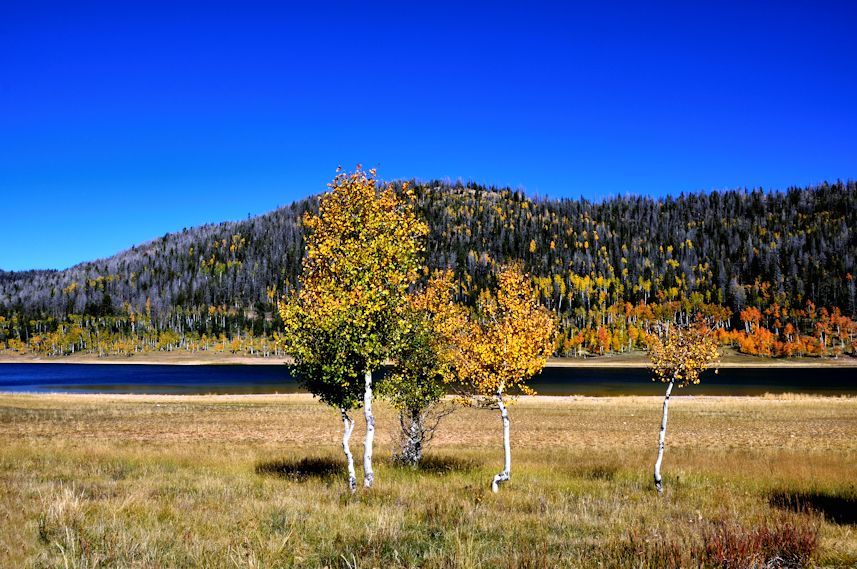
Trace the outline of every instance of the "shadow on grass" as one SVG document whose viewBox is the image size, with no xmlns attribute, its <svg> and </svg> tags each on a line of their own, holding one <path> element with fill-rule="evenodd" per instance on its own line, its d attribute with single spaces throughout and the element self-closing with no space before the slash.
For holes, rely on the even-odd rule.
<svg viewBox="0 0 857 569">
<path fill-rule="evenodd" d="M 480 466 L 479 462 L 473 459 L 442 455 L 427 455 L 422 458 L 419 464 L 415 467 L 398 462 L 394 460 L 390 463 L 395 467 L 405 469 L 413 469 L 417 471 L 430 473 L 441 474 L 456 472 L 466 472 L 474 470 Z"/>
<path fill-rule="evenodd" d="M 771 494 L 769 501 L 772 506 L 783 509 L 799 512 L 816 512 L 824 515 L 828 520 L 841 525 L 857 525 L 857 492 L 836 493 L 828 491 L 815 491 L 795 492 L 779 491 Z"/>
<path fill-rule="evenodd" d="M 309 478 L 327 478 L 345 474 L 345 462 L 327 457 L 310 457 L 297 460 L 278 460 L 256 463 L 255 472 L 260 475 L 272 476 L 295 481 L 305 480 Z"/>
</svg>

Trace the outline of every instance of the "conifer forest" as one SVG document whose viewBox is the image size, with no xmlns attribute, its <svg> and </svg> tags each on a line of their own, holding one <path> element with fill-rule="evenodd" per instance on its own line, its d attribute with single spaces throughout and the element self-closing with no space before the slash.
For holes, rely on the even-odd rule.
<svg viewBox="0 0 857 569">
<path fill-rule="evenodd" d="M 417 214 L 428 224 L 424 277 L 436 269 L 452 269 L 456 301 L 473 306 L 482 291 L 494 288 L 498 267 L 513 260 L 522 262 L 544 306 L 555 313 L 560 324 L 555 356 L 587 357 L 642 349 L 648 329 L 666 323 L 686 324 L 699 312 L 715 326 L 718 342 L 748 354 L 773 357 L 838 356 L 857 352 L 857 233 L 857 182 L 851 181 L 777 191 L 759 189 L 694 193 L 657 198 L 628 195 L 601 200 L 537 198 L 511 189 L 459 183 L 411 181 Z M 197 227 L 166 235 L 104 259 L 86 262 L 65 270 L 0 271 L 0 350 L 58 356 L 82 352 L 99 355 L 128 354 L 150 351 L 227 352 L 259 357 L 283 355 L 282 327 L 276 301 L 296 287 L 304 251 L 302 217 L 319 207 L 316 195 L 251 219 Z"/>
</svg>

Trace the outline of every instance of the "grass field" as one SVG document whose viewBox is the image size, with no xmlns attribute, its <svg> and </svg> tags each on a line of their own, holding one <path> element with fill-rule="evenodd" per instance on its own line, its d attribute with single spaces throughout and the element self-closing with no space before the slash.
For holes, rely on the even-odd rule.
<svg viewBox="0 0 857 569">
<path fill-rule="evenodd" d="M 671 408 L 664 469 L 666 493 L 658 498 L 650 483 L 662 400 L 648 397 L 525 399 L 512 406 L 513 480 L 494 496 L 488 482 L 502 464 L 501 423 L 495 411 L 469 409 L 456 412 L 443 423 L 422 471 L 395 468 L 388 460 L 395 417 L 383 404 L 378 410 L 377 488 L 350 496 L 345 487 L 339 443 L 341 425 L 337 413 L 305 396 L 170 396 L 0 395 L 0 567 L 613 567 L 740 567 L 750 565 L 856 567 L 857 559 L 857 398 L 773 397 L 745 398 L 677 397 Z M 352 447 L 360 452 L 360 418 Z"/>
</svg>

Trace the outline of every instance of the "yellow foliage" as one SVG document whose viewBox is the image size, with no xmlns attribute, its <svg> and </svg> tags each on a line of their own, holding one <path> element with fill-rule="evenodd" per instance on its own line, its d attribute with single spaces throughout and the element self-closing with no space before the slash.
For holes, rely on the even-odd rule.
<svg viewBox="0 0 857 569">
<path fill-rule="evenodd" d="M 479 296 L 477 314 L 461 324 L 453 339 L 459 376 L 478 396 L 491 397 L 512 389 L 519 389 L 524 393 L 533 393 L 526 385 L 527 380 L 541 371 L 554 349 L 557 323 L 554 315 L 538 303 L 537 293 L 533 288 L 529 277 L 522 272 L 520 266 L 503 267 L 497 277 L 499 286 L 496 294 L 485 291 Z"/>
<path fill-rule="evenodd" d="M 336 322 L 338 340 L 363 359 L 370 370 L 380 366 L 389 356 L 391 340 L 407 327 L 407 290 L 419 277 L 422 266 L 423 238 L 428 232 L 428 226 L 416 217 L 412 205 L 413 193 L 405 183 L 399 196 L 391 184 L 380 188 L 373 169 L 367 173 L 359 167 L 352 173 L 339 172 L 329 186 L 331 190 L 321 197 L 318 216 L 309 212 L 303 220 L 307 232 L 306 255 L 302 265 L 300 293 L 288 303 L 279 304 L 284 323 L 295 327 L 291 334 L 304 327 L 329 328 Z M 293 345 L 289 350 L 296 351 L 299 346 Z"/>
<path fill-rule="evenodd" d="M 649 337 L 649 357 L 655 378 L 665 383 L 674 382 L 680 387 L 699 383 L 701 372 L 718 362 L 720 357 L 716 342 L 709 328 L 699 321 L 686 329 L 675 325 L 670 327 L 665 339 L 653 335 Z"/>
</svg>

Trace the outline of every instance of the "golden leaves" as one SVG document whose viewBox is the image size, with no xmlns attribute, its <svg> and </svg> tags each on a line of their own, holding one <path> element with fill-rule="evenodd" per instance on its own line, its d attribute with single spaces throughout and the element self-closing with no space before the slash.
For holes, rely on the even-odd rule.
<svg viewBox="0 0 857 569">
<path fill-rule="evenodd" d="M 303 218 L 306 231 L 306 255 L 302 263 L 301 288 L 296 302 L 316 327 L 329 327 L 331 322 L 337 322 L 339 339 L 362 357 L 370 368 L 379 366 L 389 355 L 391 340 L 398 334 L 403 323 L 407 304 L 407 290 L 418 277 L 422 266 L 423 239 L 428 231 L 428 226 L 416 217 L 407 190 L 400 196 L 391 184 L 380 188 L 374 168 L 365 173 L 359 166 L 353 173 L 347 173 L 339 169 L 327 192 L 320 198 L 318 214 L 307 213 Z"/>
<path fill-rule="evenodd" d="M 711 330 L 699 319 L 694 325 L 684 328 L 674 325 L 669 328 L 664 339 L 654 335 L 649 336 L 649 358 L 651 362 L 651 368 L 656 379 L 666 383 L 674 381 L 680 387 L 700 383 L 700 373 L 721 359 L 716 342 L 712 336 Z"/>
<path fill-rule="evenodd" d="M 456 364 L 460 378 L 468 384 L 478 396 L 490 397 L 505 390 L 518 389 L 524 393 L 533 393 L 526 385 L 526 381 L 542 369 L 553 351 L 557 325 L 554 315 L 538 303 L 537 293 L 519 265 L 506 266 L 497 274 L 498 288 L 496 294 L 485 291 L 479 296 L 476 314 L 460 323 L 458 331 L 453 336 Z"/>
</svg>

